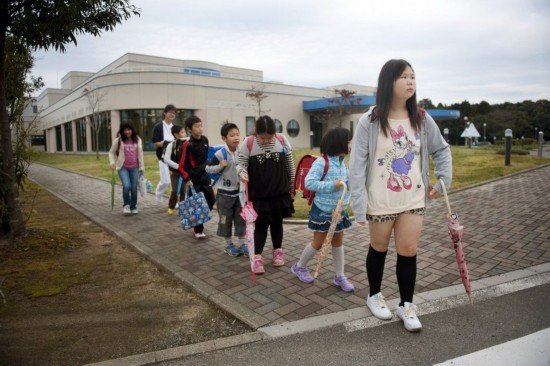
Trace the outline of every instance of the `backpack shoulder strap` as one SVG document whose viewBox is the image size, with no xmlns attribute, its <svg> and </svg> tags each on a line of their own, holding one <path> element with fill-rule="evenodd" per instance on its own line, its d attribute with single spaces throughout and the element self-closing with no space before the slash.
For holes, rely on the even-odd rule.
<svg viewBox="0 0 550 366">
<path fill-rule="evenodd" d="M 275 136 L 277 139 L 281 144 L 283 148 L 283 154 L 286 154 L 287 150 L 286 146 L 285 145 L 285 139 L 283 135 L 279 133 L 276 133 Z"/>
<path fill-rule="evenodd" d="M 187 173 L 184 171 L 184 167 L 186 152 L 189 141 L 190 140 L 186 140 L 183 144 L 181 150 L 181 157 L 178 165 L 178 169 L 184 179 L 187 179 L 188 177 Z"/>
<path fill-rule="evenodd" d="M 246 141 L 249 152 L 250 153 L 252 149 L 253 143 L 253 139 L 254 139 L 253 135 L 251 135 L 246 137 Z"/>
<path fill-rule="evenodd" d="M 322 176 L 320 180 L 323 181 L 326 176 L 327 173 L 329 168 L 329 161 L 327 155 L 323 154 L 322 156 L 325 161 L 325 165 L 324 167 Z"/>
<path fill-rule="evenodd" d="M 320 179 L 320 181 L 323 181 L 325 178 L 327 174 L 329 167 L 329 160 L 327 155 L 323 154 L 322 156 L 325 162 L 322 175 Z M 315 197 L 315 192 L 311 192 L 311 193 L 308 200 L 308 205 L 312 205 L 314 197 Z"/>
</svg>

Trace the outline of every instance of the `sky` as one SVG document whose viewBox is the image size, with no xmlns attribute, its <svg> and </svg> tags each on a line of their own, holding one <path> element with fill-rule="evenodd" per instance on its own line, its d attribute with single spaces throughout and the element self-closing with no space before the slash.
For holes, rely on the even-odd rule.
<svg viewBox="0 0 550 366">
<path fill-rule="evenodd" d="M 416 74 L 418 100 L 429 98 L 435 105 L 467 102 L 474 103 L 485 101 L 491 104 L 529 100 L 550 99 L 550 0 L 276 0 L 128 0 L 141 9 L 141 17 L 133 17 L 98 37 L 77 35 L 77 45 L 69 44 L 65 53 L 39 50 L 35 52 L 36 60 L 32 75 L 42 76 L 47 88 L 60 88 L 60 79 L 70 71 L 95 72 L 126 53 L 134 53 L 188 60 L 207 61 L 229 66 L 263 70 L 264 81 L 276 81 L 288 84 L 323 88 L 346 83 L 376 86 L 378 75 L 384 63 L 390 59 L 404 59 L 410 62 Z"/>
</svg>

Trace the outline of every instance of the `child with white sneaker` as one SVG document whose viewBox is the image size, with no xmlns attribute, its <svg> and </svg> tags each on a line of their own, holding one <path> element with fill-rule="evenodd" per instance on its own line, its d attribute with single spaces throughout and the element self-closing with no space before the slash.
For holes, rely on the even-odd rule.
<svg viewBox="0 0 550 366">
<path fill-rule="evenodd" d="M 356 222 L 363 227 L 368 220 L 370 243 L 366 263 L 366 268 L 370 290 L 366 305 L 375 317 L 387 320 L 393 318 L 381 292 L 381 287 L 386 256 L 393 231 L 397 255 L 396 274 L 401 299 L 395 312 L 409 332 L 421 331 L 422 326 L 417 316 L 413 298 L 417 272 L 416 256 L 426 207 L 429 199 L 438 198 L 442 189 L 439 182 L 441 178 L 446 186 L 450 186 L 452 175 L 452 159 L 450 150 L 433 118 L 417 106 L 415 72 L 406 60 L 390 60 L 383 66 L 379 76 L 376 97 L 376 105 L 361 117 L 355 131 L 350 160 L 350 178 L 351 200 Z M 430 155 L 434 163 L 435 186 L 431 188 L 428 175 Z"/>
<path fill-rule="evenodd" d="M 336 207 L 342 195 L 341 189 L 347 184 L 349 173 L 344 161 L 349 152 L 349 146 L 351 139 L 350 131 L 341 127 L 330 129 L 324 136 L 321 142 L 320 151 L 326 158 L 317 158 L 313 163 L 305 179 L 305 188 L 315 193 L 309 216 L 308 228 L 313 231 L 313 241 L 305 247 L 298 262 L 291 267 L 291 272 L 301 281 L 305 283 L 312 283 L 315 279 L 311 276 L 307 266 L 310 260 L 316 256 L 326 237 L 332 221 L 332 212 Z M 342 206 L 341 220 L 337 225 L 331 242 L 332 248 L 332 254 L 335 272 L 332 283 L 346 292 L 354 292 L 354 287 L 344 274 L 344 249 L 343 244 L 344 230 L 351 226 L 347 210 L 350 195 L 348 191 L 345 196 L 345 200 Z M 328 162 L 328 171 L 324 168 Z"/>
<path fill-rule="evenodd" d="M 200 118 L 194 115 L 189 117 L 185 120 L 185 127 L 188 132 L 189 138 L 183 170 L 188 174 L 193 186 L 197 193 L 202 192 L 211 211 L 215 202 L 215 195 L 211 185 L 211 181 L 206 171 L 207 158 L 209 143 L 207 137 L 203 135 L 203 124 Z M 204 225 L 202 224 L 194 227 L 194 237 L 199 240 L 207 238 L 204 232 Z"/>
<path fill-rule="evenodd" d="M 283 235 L 283 218 L 291 216 L 294 211 L 292 196 L 294 177 L 294 162 L 290 144 L 284 135 L 278 133 L 275 123 L 270 116 L 261 116 L 256 120 L 253 135 L 247 137 L 240 145 L 238 151 L 238 163 L 237 168 L 241 181 L 249 183 L 248 188 L 249 198 L 258 214 L 255 224 L 254 239 L 255 247 L 254 251 L 253 272 L 257 274 L 265 273 L 264 262 L 262 255 L 267 238 L 268 230 L 271 236 L 273 246 L 272 261 L 274 267 L 281 267 L 286 263 L 282 247 Z"/>
<path fill-rule="evenodd" d="M 243 255 L 249 257 L 248 248 L 246 242 L 246 223 L 240 214 L 242 208 L 239 196 L 240 190 L 240 180 L 236 169 L 237 159 L 237 151 L 240 141 L 240 132 L 238 126 L 233 123 L 225 122 L 221 128 L 221 136 L 225 146 L 216 152 L 209 163 L 206 167 L 207 173 L 222 173 L 215 185 L 216 191 L 216 202 L 219 219 L 217 231 L 217 235 L 225 239 L 225 251 L 228 255 L 235 257 Z M 232 240 L 232 233 L 233 227 L 235 236 L 239 238 L 240 246 L 236 246 Z"/>
<path fill-rule="evenodd" d="M 187 135 L 184 126 L 174 124 L 171 128 L 171 131 L 175 139 L 169 143 L 166 148 L 164 158 L 164 163 L 169 167 L 171 186 L 171 191 L 167 211 L 168 215 L 173 215 L 177 204 L 185 199 L 186 188 L 192 184 L 185 172 L 183 171 L 183 166 L 180 166 L 182 158 L 182 156 L 185 157 L 185 151 L 182 150 L 186 148 L 185 142 L 188 141 Z M 180 189 L 179 198 L 177 194 L 180 176 L 187 183 L 181 185 Z"/>
</svg>

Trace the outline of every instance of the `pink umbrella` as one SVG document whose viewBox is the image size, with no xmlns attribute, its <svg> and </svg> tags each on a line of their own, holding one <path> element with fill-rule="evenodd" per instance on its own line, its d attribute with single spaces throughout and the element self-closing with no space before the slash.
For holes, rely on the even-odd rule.
<svg viewBox="0 0 550 366">
<path fill-rule="evenodd" d="M 254 233 L 255 227 L 254 223 L 258 216 L 258 215 L 253 206 L 252 202 L 249 201 L 248 190 L 248 183 L 245 183 L 246 200 L 246 204 L 242 208 L 241 213 L 241 217 L 245 220 L 246 224 L 246 236 L 248 252 L 249 252 L 250 265 L 252 273 L 252 281 L 255 286 L 256 280 L 255 274 L 253 270 L 254 260 Z"/>
<path fill-rule="evenodd" d="M 462 242 L 463 226 L 459 223 L 457 214 L 451 212 L 450 204 L 444 182 L 440 180 L 447 206 L 448 212 L 448 220 L 447 225 L 449 236 L 450 236 L 455 250 L 458 267 L 463 284 L 470 301 L 472 305 L 471 293 L 472 289 L 467 266 L 463 250 Z"/>
</svg>

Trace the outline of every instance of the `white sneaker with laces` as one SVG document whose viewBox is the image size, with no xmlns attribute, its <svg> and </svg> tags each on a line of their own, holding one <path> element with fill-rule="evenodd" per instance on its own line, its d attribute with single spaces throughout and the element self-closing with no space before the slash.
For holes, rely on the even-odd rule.
<svg viewBox="0 0 550 366">
<path fill-rule="evenodd" d="M 131 211 L 132 216 L 133 215 L 137 215 L 139 212 L 137 208 L 133 209 Z"/>
<path fill-rule="evenodd" d="M 398 317 L 402 320 L 406 329 L 411 332 L 417 332 L 421 330 L 422 326 L 416 314 L 417 307 L 413 304 L 408 302 L 404 302 L 404 306 L 398 306 L 396 313 Z"/>
<path fill-rule="evenodd" d="M 131 213 L 130 207 L 129 205 L 125 205 L 123 208 L 123 214 L 126 215 L 130 215 Z"/>
<path fill-rule="evenodd" d="M 386 304 L 385 299 L 380 292 L 367 298 L 367 306 L 373 315 L 378 318 L 382 320 L 388 320 L 392 318 L 392 314 Z"/>
</svg>

